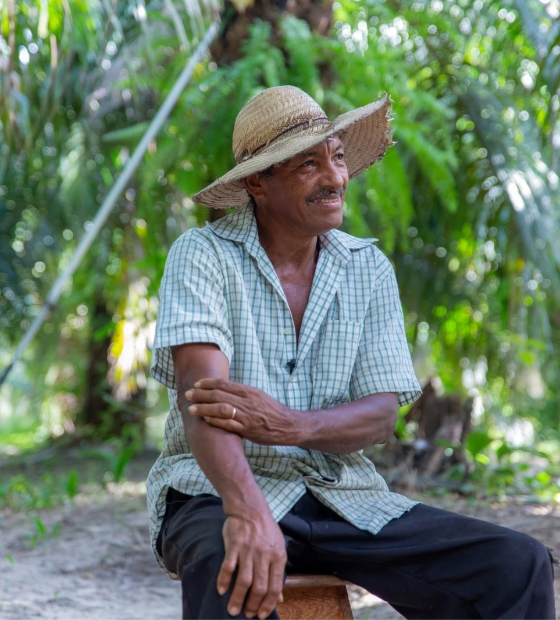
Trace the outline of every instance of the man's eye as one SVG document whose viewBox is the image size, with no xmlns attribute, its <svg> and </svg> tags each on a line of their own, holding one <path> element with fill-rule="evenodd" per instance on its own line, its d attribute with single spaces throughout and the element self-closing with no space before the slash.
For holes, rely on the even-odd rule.
<svg viewBox="0 0 560 620">
<path fill-rule="evenodd" d="M 335 155 L 335 159 L 339 160 L 339 161 L 344 159 L 344 153 L 338 153 L 336 154 Z"/>
<path fill-rule="evenodd" d="M 314 164 L 314 161 L 313 160 L 309 160 L 305 162 L 301 165 L 306 166 L 310 166 Z"/>
</svg>

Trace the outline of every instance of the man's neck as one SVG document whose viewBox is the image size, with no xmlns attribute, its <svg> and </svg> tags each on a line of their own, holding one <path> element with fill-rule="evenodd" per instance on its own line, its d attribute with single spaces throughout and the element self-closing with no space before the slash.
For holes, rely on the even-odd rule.
<svg viewBox="0 0 560 620">
<path fill-rule="evenodd" d="M 320 247 L 319 236 L 304 236 L 279 222 L 268 222 L 257 216 L 257 229 L 260 243 L 276 270 L 281 269 L 299 270 L 304 269 L 316 264 Z"/>
<path fill-rule="evenodd" d="M 260 243 L 276 270 L 288 269 L 297 270 L 308 267 L 317 263 L 320 246 L 319 237 L 314 237 L 305 239 L 280 236 L 272 237 L 263 232 L 259 226 L 258 230 Z"/>
<path fill-rule="evenodd" d="M 274 236 L 266 234 L 266 228 L 258 227 L 259 240 L 271 262 L 278 276 L 291 312 L 298 342 L 305 311 L 311 291 L 318 259 L 320 246 L 319 237 L 304 239 L 277 234 Z"/>
</svg>

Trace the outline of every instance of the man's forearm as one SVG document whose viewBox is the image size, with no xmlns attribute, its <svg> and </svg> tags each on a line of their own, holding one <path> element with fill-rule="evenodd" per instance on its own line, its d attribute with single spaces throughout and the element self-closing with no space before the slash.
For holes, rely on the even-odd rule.
<svg viewBox="0 0 560 620">
<path fill-rule="evenodd" d="M 357 451 L 373 444 L 383 443 L 387 441 L 393 433 L 397 417 L 396 397 L 393 393 L 371 395 L 330 409 L 301 412 L 293 412 L 297 418 L 298 439 L 297 445 L 304 448 L 333 453 L 349 453 Z"/>
<path fill-rule="evenodd" d="M 287 558 L 284 538 L 281 530 L 273 518 L 265 498 L 254 477 L 244 452 L 242 437 L 214 427 L 201 418 L 192 417 L 189 413 L 185 392 L 191 389 L 198 380 L 205 376 L 227 380 L 229 365 L 227 357 L 212 343 L 194 343 L 172 347 L 177 389 L 177 404 L 181 412 L 186 436 L 194 456 L 202 470 L 221 497 L 226 517 L 222 532 L 225 554 L 216 582 L 217 592 L 222 595 L 232 588 L 228 604 L 228 613 L 236 617 L 244 606 L 246 617 L 267 618 L 281 596 L 284 571 Z"/>
<path fill-rule="evenodd" d="M 211 426 L 204 421 L 187 415 L 182 415 L 184 423 L 187 439 L 197 462 L 222 499 L 225 513 L 229 516 L 242 514 L 246 513 L 248 508 L 252 510 L 268 511 L 268 505 L 254 477 L 244 452 L 243 441 L 239 436 Z"/>
<path fill-rule="evenodd" d="M 259 389 L 227 380 L 208 378 L 195 383 L 195 388 L 190 390 L 186 396 L 192 404 L 185 413 L 192 417 L 205 420 L 214 427 L 236 434 L 258 444 L 267 445 L 293 445 L 325 452 L 338 453 L 351 453 L 373 444 L 386 442 L 393 432 L 397 417 L 397 395 L 393 393 L 376 393 L 330 409 L 307 411 L 293 410 Z M 230 415 L 235 407 L 235 419 Z"/>
<path fill-rule="evenodd" d="M 254 511 L 258 508 L 265 515 L 268 510 L 268 505 L 252 473 L 244 451 L 241 437 L 223 431 L 208 424 L 202 419 L 194 418 L 188 414 L 189 403 L 185 397 L 185 392 L 193 386 L 196 381 L 205 376 L 227 378 L 229 371 L 228 361 L 215 345 L 201 343 L 171 348 L 176 372 L 177 392 L 177 404 L 181 413 L 187 439 L 197 462 L 222 499 L 225 511 L 228 515 Z"/>
</svg>

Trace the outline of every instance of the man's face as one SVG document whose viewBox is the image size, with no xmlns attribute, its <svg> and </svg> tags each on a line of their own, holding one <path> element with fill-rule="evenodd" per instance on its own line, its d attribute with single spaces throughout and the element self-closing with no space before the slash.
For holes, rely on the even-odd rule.
<svg viewBox="0 0 560 620">
<path fill-rule="evenodd" d="M 316 236 L 341 225 L 343 216 L 343 203 L 348 180 L 348 173 L 344 157 L 344 147 L 342 141 L 335 136 L 273 168 L 271 175 L 256 175 L 258 188 L 247 186 L 257 202 L 257 219 L 265 218 L 269 226 L 277 222 L 284 228 L 287 226 L 303 236 Z"/>
</svg>

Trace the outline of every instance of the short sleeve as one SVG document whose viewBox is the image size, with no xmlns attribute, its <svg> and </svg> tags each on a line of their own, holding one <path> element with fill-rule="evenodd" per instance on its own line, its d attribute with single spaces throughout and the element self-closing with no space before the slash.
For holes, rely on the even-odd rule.
<svg viewBox="0 0 560 620">
<path fill-rule="evenodd" d="M 415 401 L 422 392 L 415 374 L 405 334 L 403 315 L 394 271 L 388 260 L 383 255 L 379 278 L 372 293 L 350 383 L 350 398 L 354 400 L 374 393 L 385 392 L 398 393 L 398 405 L 402 406 Z"/>
<path fill-rule="evenodd" d="M 175 389 L 174 370 L 170 347 L 176 345 L 191 343 L 215 343 L 231 362 L 233 351 L 232 337 L 227 322 L 227 308 L 224 292 L 225 285 L 223 275 L 213 249 L 197 230 L 193 229 L 181 236 L 173 245 L 168 255 L 160 289 L 160 297 L 151 370 L 153 377 L 165 386 Z"/>
</svg>

